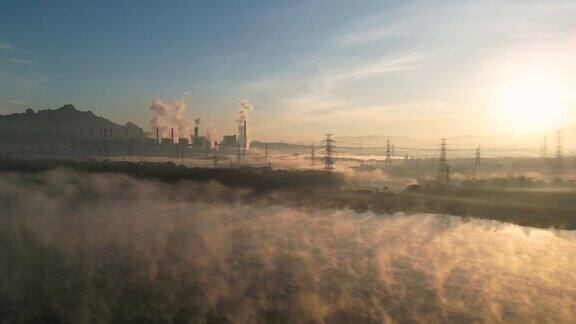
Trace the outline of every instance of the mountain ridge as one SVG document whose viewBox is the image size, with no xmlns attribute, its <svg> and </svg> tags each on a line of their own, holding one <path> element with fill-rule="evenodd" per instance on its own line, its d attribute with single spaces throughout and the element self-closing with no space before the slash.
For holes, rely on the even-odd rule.
<svg viewBox="0 0 576 324">
<path fill-rule="evenodd" d="M 67 104 L 55 109 L 47 109 L 35 111 L 29 108 L 24 113 L 13 113 L 4 115 L 0 115 L 0 142 L 22 143 L 56 141 L 68 141 L 75 138 L 79 138 L 82 134 L 86 137 L 91 135 L 95 138 L 101 136 L 101 129 L 112 129 L 113 134 L 118 134 L 115 136 L 125 136 L 126 128 L 128 131 L 128 137 L 137 137 L 140 131 L 140 126 L 129 122 L 124 125 L 115 123 L 104 117 L 95 115 L 92 111 L 81 111 L 71 104 Z"/>
</svg>

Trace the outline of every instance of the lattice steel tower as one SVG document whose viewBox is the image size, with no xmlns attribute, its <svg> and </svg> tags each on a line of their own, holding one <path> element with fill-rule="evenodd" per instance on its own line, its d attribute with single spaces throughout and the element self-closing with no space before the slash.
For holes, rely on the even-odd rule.
<svg viewBox="0 0 576 324">
<path fill-rule="evenodd" d="M 310 158 L 312 167 L 313 166 L 315 165 L 315 158 L 316 160 L 315 153 L 315 145 L 313 140 L 311 143 Z"/>
<path fill-rule="evenodd" d="M 437 179 L 439 182 L 448 183 L 450 179 L 450 166 L 448 165 L 447 156 L 447 150 L 446 139 L 444 138 L 443 137 L 440 148 L 439 165 Z"/>
<path fill-rule="evenodd" d="M 393 150 L 393 146 L 391 144 L 390 139 L 387 139 L 386 150 L 386 156 L 385 163 L 385 167 L 391 167 L 392 165 L 392 160 L 391 158 Z"/>
<path fill-rule="evenodd" d="M 546 135 L 540 149 L 541 156 L 542 158 L 546 158 L 547 154 L 547 138 Z"/>
<path fill-rule="evenodd" d="M 240 168 L 241 155 L 240 144 L 241 143 L 237 142 L 236 159 L 236 167 L 239 168 Z"/>
<path fill-rule="evenodd" d="M 219 143 L 215 142 L 214 145 L 214 154 L 213 159 L 214 157 L 213 164 L 214 168 L 218 168 L 218 164 L 219 156 L 218 157 L 219 151 Z"/>
<path fill-rule="evenodd" d="M 323 145 L 324 161 L 324 171 L 328 174 L 332 176 L 334 173 L 334 167 L 335 161 L 334 157 L 335 149 L 335 142 L 331 137 L 332 134 L 326 134 L 326 139 L 322 141 Z"/>
<path fill-rule="evenodd" d="M 554 168 L 554 172 L 555 176 L 560 177 L 563 173 L 564 169 L 563 144 L 563 132 L 562 130 L 558 130 L 556 140 L 556 148 L 555 155 Z"/>
<path fill-rule="evenodd" d="M 475 153 L 475 160 L 474 173 L 476 177 L 480 172 L 481 160 L 481 150 L 480 146 L 478 146 Z"/>
</svg>

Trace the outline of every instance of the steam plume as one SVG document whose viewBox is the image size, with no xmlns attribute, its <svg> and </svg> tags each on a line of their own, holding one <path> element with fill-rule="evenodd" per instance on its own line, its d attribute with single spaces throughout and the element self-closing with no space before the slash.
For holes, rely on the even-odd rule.
<svg viewBox="0 0 576 324">
<path fill-rule="evenodd" d="M 185 102 L 180 100 L 176 100 L 172 103 L 165 102 L 161 100 L 153 100 L 152 104 L 150 108 L 153 111 L 154 115 L 151 121 L 152 128 L 158 128 L 161 137 L 166 137 L 170 136 L 170 129 L 174 128 L 175 136 L 180 137 L 190 137 L 192 126 L 192 121 L 186 117 L 186 112 L 187 106 Z"/>
<path fill-rule="evenodd" d="M 245 99 L 240 102 L 238 111 L 236 121 L 238 128 L 239 141 L 240 145 L 248 149 L 250 144 L 250 128 L 247 126 L 250 126 L 250 119 L 253 108 L 252 104 L 250 103 L 248 99 Z"/>
<path fill-rule="evenodd" d="M 218 128 L 216 124 L 212 123 L 208 123 L 207 125 L 206 134 L 207 139 L 211 148 L 215 147 L 214 146 L 214 142 L 218 142 L 218 144 L 221 140 L 221 136 Z"/>
</svg>

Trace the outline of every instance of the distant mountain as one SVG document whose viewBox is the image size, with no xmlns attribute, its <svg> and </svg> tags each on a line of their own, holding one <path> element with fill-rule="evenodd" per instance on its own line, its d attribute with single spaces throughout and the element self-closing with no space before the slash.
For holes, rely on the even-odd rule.
<svg viewBox="0 0 576 324">
<path fill-rule="evenodd" d="M 495 147 L 539 147 L 543 141 L 544 136 L 547 136 L 548 148 L 551 153 L 555 142 L 556 130 L 547 130 L 546 132 L 518 135 L 467 135 L 448 137 L 446 139 L 449 145 L 457 147 L 468 147 L 480 145 L 486 147 L 486 146 Z M 385 146 L 388 138 L 396 146 L 431 146 L 439 144 L 440 138 L 431 137 L 429 138 L 418 138 L 372 135 L 366 136 L 348 136 L 336 137 L 337 144 L 341 146 L 358 146 L 360 143 L 365 146 Z M 576 146 L 576 127 L 564 128 L 564 139 L 565 147 L 571 148 Z"/>
<path fill-rule="evenodd" d="M 70 103 L 59 108 L 42 110 L 35 112 L 31 109 L 27 109 L 24 113 L 16 113 L 5 115 L 0 115 L 0 142 L 7 143 L 29 143 L 59 141 L 67 141 L 79 138 L 82 130 L 85 136 L 89 137 L 92 129 L 92 135 L 95 139 L 101 136 L 101 129 L 112 129 L 113 137 L 124 136 L 127 128 L 129 137 L 137 137 L 139 133 L 140 127 L 132 123 L 128 123 L 124 125 L 117 124 L 105 118 L 95 115 L 90 111 L 79 111 Z"/>
<path fill-rule="evenodd" d="M 267 145 L 269 149 L 274 150 L 296 150 L 307 149 L 311 146 L 310 145 L 298 144 L 284 143 L 280 142 L 263 142 L 255 140 L 251 142 L 251 147 L 255 147 L 263 149 L 264 149 Z"/>
<path fill-rule="evenodd" d="M 425 145 L 429 144 L 430 140 L 416 139 L 404 136 L 392 136 L 370 135 L 365 135 L 363 136 L 342 136 L 334 138 L 338 146 L 345 146 L 356 147 L 361 145 L 364 146 L 385 146 L 388 139 L 395 145 Z"/>
</svg>

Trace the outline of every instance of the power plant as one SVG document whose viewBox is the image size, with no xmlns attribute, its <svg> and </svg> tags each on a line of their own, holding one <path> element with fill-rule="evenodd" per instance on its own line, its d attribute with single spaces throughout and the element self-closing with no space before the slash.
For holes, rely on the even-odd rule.
<svg viewBox="0 0 576 324">
<path fill-rule="evenodd" d="M 406 156 L 403 163 L 393 164 L 396 157 L 395 146 L 390 138 L 384 138 L 384 145 L 363 147 L 344 137 L 339 139 L 341 156 L 336 159 L 336 142 L 331 134 L 326 134 L 318 152 L 313 141 L 307 145 L 301 140 L 291 145 L 282 141 L 273 144 L 254 141 L 255 150 L 250 150 L 251 105 L 246 101 L 242 101 L 235 120 L 230 123 L 236 131 L 234 134 L 219 135 L 215 126 L 197 119 L 174 119 L 170 116 L 154 121 L 150 130 L 146 131 L 134 124 L 128 123 L 124 126 L 109 122 L 114 127 L 87 127 L 81 124 L 66 143 L 53 143 L 49 146 L 38 141 L 31 143 L 16 142 L 8 151 L 5 146 L 2 153 L 7 159 L 11 157 L 29 158 L 57 156 L 59 154 L 65 158 L 96 159 L 117 159 L 122 161 L 143 162 L 147 160 L 174 161 L 182 165 L 212 165 L 216 167 L 228 166 L 240 168 L 267 167 L 280 155 L 292 156 L 296 159 L 309 160 L 308 168 L 315 169 L 317 159 L 322 160 L 322 171 L 331 176 L 335 174 L 335 161 L 362 161 L 360 169 L 376 170 L 380 168 L 391 174 L 405 174 L 407 170 L 414 170 L 418 167 L 431 168 L 437 163 L 436 182 L 449 183 L 454 173 L 459 179 L 462 173 L 479 177 L 481 170 L 486 174 L 495 167 L 489 159 L 485 166 L 480 146 L 474 147 L 462 147 L 462 143 L 454 143 L 455 160 L 449 165 L 447 141 L 442 139 L 439 150 L 426 148 L 427 144 L 406 144 L 405 139 L 398 137 L 399 156 Z M 523 147 L 513 148 L 517 150 L 529 150 L 525 158 L 538 158 L 529 163 L 540 163 L 545 167 L 534 171 L 544 172 L 557 178 L 573 175 L 574 171 L 565 169 L 564 152 L 564 132 L 560 129 L 556 134 L 554 154 L 549 160 L 547 154 L 549 144 L 548 137 L 540 137 L 544 140 L 531 148 Z M 61 109 L 79 112 L 67 106 Z M 370 155 L 382 155 L 382 160 Z M 573 151 L 568 149 L 566 154 L 573 155 Z M 355 153 L 367 157 L 354 157 Z M 104 118 L 95 116 L 96 121 Z M 35 112 L 27 112 L 29 117 Z M 284 142 L 288 147 L 283 148 Z"/>
</svg>

